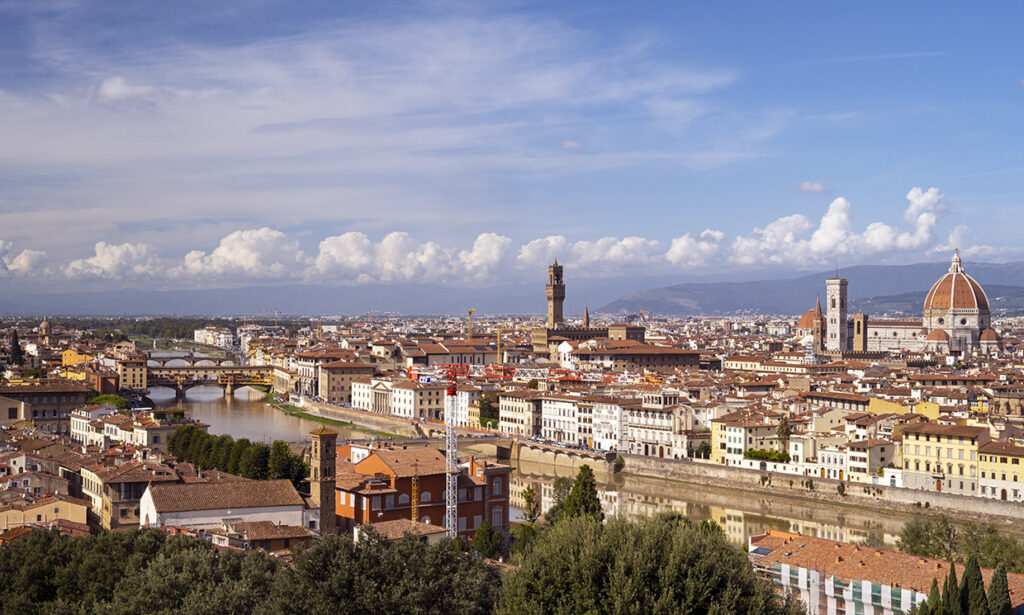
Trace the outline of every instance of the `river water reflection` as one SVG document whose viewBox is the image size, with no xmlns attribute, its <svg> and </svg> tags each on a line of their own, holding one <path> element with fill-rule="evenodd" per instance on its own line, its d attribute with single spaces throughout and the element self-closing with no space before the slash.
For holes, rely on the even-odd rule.
<svg viewBox="0 0 1024 615">
<path fill-rule="evenodd" d="M 695 521 L 713 520 L 723 528 L 730 542 L 738 546 L 747 544 L 747 538 L 775 529 L 840 541 L 859 542 L 874 532 L 890 547 L 895 547 L 902 525 L 914 517 L 910 514 L 859 507 L 848 507 L 726 488 L 639 477 L 622 473 L 603 483 L 598 482 L 599 494 L 606 516 L 619 515 L 630 518 L 670 511 L 679 513 Z M 291 416 L 266 405 L 263 393 L 244 387 L 228 398 L 218 386 L 190 388 L 184 400 L 175 400 L 173 390 L 153 388 L 149 397 L 160 407 L 182 408 L 192 417 L 210 425 L 209 432 L 258 441 L 309 442 L 308 433 L 320 425 L 315 421 Z M 520 492 L 529 485 L 539 494 L 544 511 L 553 503 L 554 481 L 559 476 L 573 477 L 569 470 L 546 465 L 522 462 L 513 471 L 511 501 L 515 514 L 523 505 Z M 331 427 L 341 433 L 340 438 L 362 439 L 367 436 L 363 433 Z"/>
<path fill-rule="evenodd" d="M 912 515 L 859 508 L 841 507 L 818 502 L 784 498 L 713 486 L 692 484 L 619 474 L 610 482 L 598 483 L 599 495 L 606 516 L 618 515 L 633 518 L 665 512 L 675 512 L 695 521 L 712 520 L 722 527 L 730 543 L 739 546 L 746 545 L 748 537 L 765 533 L 768 528 L 839 541 L 860 542 L 873 533 L 880 537 L 889 547 L 894 548 L 903 525 Z M 512 476 L 512 505 L 521 508 L 524 504 L 519 493 L 530 485 L 540 497 L 543 511 L 553 505 L 555 473 L 562 474 L 550 466 L 522 462 Z"/>
<path fill-rule="evenodd" d="M 241 438 L 268 443 L 278 440 L 290 442 L 309 442 L 309 432 L 320 426 L 318 422 L 290 415 L 265 404 L 265 394 L 245 386 L 230 396 L 226 396 L 221 388 L 214 386 L 200 386 L 187 390 L 185 399 L 176 401 L 173 389 L 155 387 L 150 390 L 149 398 L 159 407 L 184 409 L 190 417 L 209 425 L 209 434 L 227 434 L 237 439 Z M 332 430 L 339 431 L 341 439 L 352 438 L 365 438 L 366 434 L 333 426 Z"/>
</svg>

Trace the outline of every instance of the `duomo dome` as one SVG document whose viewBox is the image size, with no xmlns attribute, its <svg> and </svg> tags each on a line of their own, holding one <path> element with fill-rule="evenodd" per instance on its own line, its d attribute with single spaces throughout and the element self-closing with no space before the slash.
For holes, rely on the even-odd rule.
<svg viewBox="0 0 1024 615">
<path fill-rule="evenodd" d="M 980 332 L 990 327 L 990 311 L 987 296 L 978 282 L 964 272 L 958 252 L 955 252 L 949 270 L 931 288 L 926 297 L 923 308 L 924 326 L 930 330 L 941 329 L 949 334 L 952 348 L 971 348 L 979 342 Z"/>
</svg>

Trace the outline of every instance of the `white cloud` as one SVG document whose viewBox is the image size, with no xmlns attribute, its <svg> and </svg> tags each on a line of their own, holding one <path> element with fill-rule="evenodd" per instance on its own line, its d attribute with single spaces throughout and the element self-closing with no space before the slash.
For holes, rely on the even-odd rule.
<svg viewBox="0 0 1024 615">
<path fill-rule="evenodd" d="M 102 241 L 95 244 L 93 257 L 73 260 L 64 269 L 64 274 L 70 278 L 136 279 L 160 275 L 161 271 L 159 259 L 153 249 L 149 245 L 132 243 L 110 244 Z"/>
<path fill-rule="evenodd" d="M 26 276 L 40 275 L 45 276 L 50 273 L 45 269 L 45 264 L 48 260 L 47 254 L 43 251 L 27 249 L 21 252 L 7 263 L 7 269 L 15 275 Z"/>
<path fill-rule="evenodd" d="M 209 254 L 199 250 L 194 250 L 185 255 L 183 262 L 171 272 L 172 277 L 191 279 L 214 279 L 230 282 L 254 279 L 285 279 L 298 276 L 308 261 L 295 240 L 280 231 L 265 227 L 257 229 L 238 230 L 222 238 L 218 246 Z"/>
<path fill-rule="evenodd" d="M 467 275 L 473 279 L 482 281 L 488 279 L 508 257 L 512 242 L 510 238 L 494 233 L 483 233 L 477 237 L 471 250 L 459 252 L 459 260 Z"/>
<path fill-rule="evenodd" d="M 673 239 L 666 255 L 667 260 L 674 265 L 682 269 L 688 269 L 707 266 L 718 256 L 722 248 L 722 242 L 726 235 L 722 231 L 707 229 L 698 235 L 688 234 Z"/>
<path fill-rule="evenodd" d="M 582 144 L 580 142 L 573 140 L 566 140 L 563 144 L 563 148 L 567 150 L 578 150 L 582 148 Z"/>
<path fill-rule="evenodd" d="M 353 231 L 322 239 L 314 256 L 304 254 L 296 237 L 269 227 L 233 231 L 223 236 L 211 251 L 192 250 L 176 262 L 159 256 L 154 248 L 143 242 L 116 244 L 96 243 L 93 256 L 75 259 L 54 269 L 47 268 L 48 254 L 31 248 L 12 256 L 12 243 L 0 240 L 0 277 L 46 279 L 58 271 L 62 279 L 147 279 L 158 285 L 211 287 L 249 283 L 254 280 L 291 280 L 329 284 L 392 283 L 498 284 L 506 281 L 535 280 L 556 257 L 572 271 L 573 277 L 608 277 L 688 271 L 717 272 L 770 265 L 807 269 L 834 264 L 837 256 L 845 262 L 870 262 L 873 256 L 914 255 L 933 257 L 959 246 L 964 256 L 989 257 L 1019 253 L 1023 250 L 967 242 L 967 226 L 953 228 L 945 245 L 934 245 L 935 228 L 946 206 L 938 189 L 914 188 L 906 193 L 907 203 L 900 223 L 870 222 L 859 233 L 854 224 L 853 205 L 845 197 L 834 198 L 816 223 L 802 213 L 782 216 L 745 234 L 730 236 L 716 228 L 678 235 L 669 242 L 640 236 L 571 240 L 564 235 L 553 235 L 517 242 L 502 233 L 479 233 L 468 246 L 424 240 L 404 231 L 388 232 L 378 242 L 362 232 Z"/>
<path fill-rule="evenodd" d="M 122 102 L 122 101 L 143 99 L 153 94 L 157 90 L 153 86 L 133 84 L 123 77 L 119 76 L 114 76 L 103 80 L 98 85 L 95 91 L 95 99 L 101 102 Z"/>
<path fill-rule="evenodd" d="M 803 181 L 799 187 L 799 191 L 805 193 L 823 193 L 827 191 L 825 182 L 821 181 Z"/>
<path fill-rule="evenodd" d="M 520 247 L 517 259 L 518 264 L 525 268 L 533 268 L 550 264 L 561 253 L 563 260 L 568 250 L 566 237 L 562 235 L 553 235 L 532 240 Z"/>
<path fill-rule="evenodd" d="M 801 266 L 828 264 L 837 256 L 861 258 L 881 253 L 924 249 L 933 239 L 933 231 L 939 215 L 946 208 L 942 201 L 943 196 L 936 187 L 925 191 L 916 187 L 909 191 L 906 197 L 909 203 L 904 213 L 904 220 L 911 226 L 908 231 L 880 222 L 870 222 L 862 233 L 855 232 L 851 212 L 852 204 L 842 196 L 833 200 L 809 238 L 803 237 L 812 227 L 810 220 L 801 213 L 777 219 L 762 229 L 757 227 L 749 235 L 736 237 L 733 242 L 731 260 L 739 265 L 782 264 Z"/>
</svg>

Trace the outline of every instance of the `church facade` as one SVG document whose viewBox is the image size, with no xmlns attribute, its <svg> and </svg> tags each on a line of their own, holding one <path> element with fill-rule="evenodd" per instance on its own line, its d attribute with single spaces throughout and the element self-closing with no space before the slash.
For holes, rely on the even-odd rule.
<svg viewBox="0 0 1024 615">
<path fill-rule="evenodd" d="M 816 354 L 835 355 L 850 352 L 933 352 L 943 354 L 969 354 L 979 351 L 988 353 L 1000 350 L 1000 339 L 992 329 L 988 298 L 980 284 L 964 271 L 959 253 L 955 251 L 948 271 L 933 284 L 926 297 L 921 318 L 893 319 L 876 319 L 864 314 L 848 314 L 847 280 L 839 277 L 826 280 L 826 309 L 822 311 L 820 300 L 816 306 L 801 317 L 797 327 L 803 335 L 813 335 L 813 347 Z"/>
</svg>

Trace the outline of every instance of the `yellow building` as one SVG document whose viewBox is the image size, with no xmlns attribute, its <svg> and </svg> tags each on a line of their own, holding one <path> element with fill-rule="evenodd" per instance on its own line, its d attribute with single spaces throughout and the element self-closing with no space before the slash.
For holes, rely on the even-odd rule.
<svg viewBox="0 0 1024 615">
<path fill-rule="evenodd" d="M 66 367 L 88 363 L 97 357 L 87 354 L 81 353 L 74 349 L 68 349 L 62 352 L 62 365 Z"/>
<path fill-rule="evenodd" d="M 988 428 L 953 425 L 942 425 L 931 423 L 919 423 L 906 426 L 903 430 L 903 453 L 904 486 L 910 488 L 970 495 L 977 495 L 979 480 L 979 449 L 989 443 L 991 438 Z"/>
<path fill-rule="evenodd" d="M 148 373 L 147 362 L 144 356 L 132 356 L 117 360 L 118 387 L 124 389 L 145 391 L 147 388 L 147 377 Z"/>
<path fill-rule="evenodd" d="M 1009 442 L 991 441 L 980 448 L 980 466 L 979 495 L 988 498 L 1012 501 L 1024 501 L 1024 453 L 1024 447 Z"/>
<path fill-rule="evenodd" d="M 5 530 L 31 524 L 46 524 L 60 520 L 64 520 L 82 524 L 86 524 L 89 505 L 87 501 L 64 495 L 48 495 L 34 501 L 28 500 L 17 500 L 0 507 L 0 529 Z"/>
<path fill-rule="evenodd" d="M 478 429 L 481 428 L 480 417 L 480 410 L 479 403 L 473 403 L 468 406 L 467 411 L 467 424 L 470 428 L 474 428 Z"/>
<path fill-rule="evenodd" d="M 867 412 L 875 415 L 884 414 L 904 414 L 912 411 L 913 406 L 907 406 L 900 403 L 876 397 L 871 397 L 868 403 Z"/>
<path fill-rule="evenodd" d="M 926 417 L 931 421 L 936 421 L 939 417 L 941 408 L 939 404 L 932 402 L 919 402 L 913 406 L 912 411 L 916 414 L 922 415 Z"/>
</svg>

